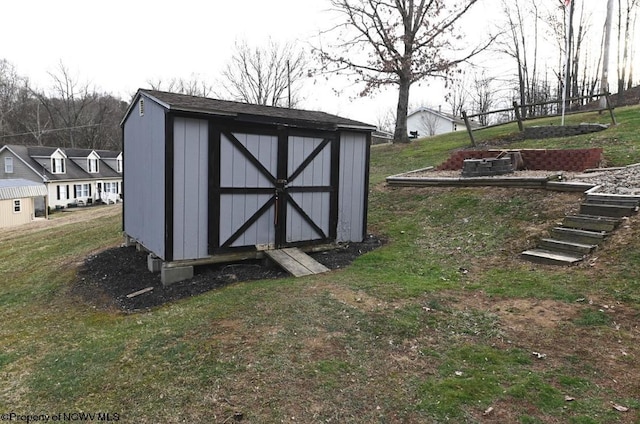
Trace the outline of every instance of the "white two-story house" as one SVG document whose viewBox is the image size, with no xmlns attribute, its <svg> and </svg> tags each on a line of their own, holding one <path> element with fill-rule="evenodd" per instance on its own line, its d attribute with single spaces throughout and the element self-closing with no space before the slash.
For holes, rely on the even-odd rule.
<svg viewBox="0 0 640 424">
<path fill-rule="evenodd" d="M 53 147 L 39 146 L 5 145 L 0 148 L 0 179 L 9 179 L 20 178 L 43 183 L 47 186 L 46 206 L 52 209 L 56 209 L 100 203 L 116 203 L 121 201 L 122 185 L 122 152 L 85 149 L 65 149 Z M 36 199 L 36 211 L 45 210 L 45 199 Z"/>
</svg>

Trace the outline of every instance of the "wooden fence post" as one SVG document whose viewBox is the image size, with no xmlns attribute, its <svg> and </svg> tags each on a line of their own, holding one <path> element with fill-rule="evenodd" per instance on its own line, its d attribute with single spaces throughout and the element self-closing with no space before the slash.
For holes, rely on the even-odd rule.
<svg viewBox="0 0 640 424">
<path fill-rule="evenodd" d="M 462 111 L 462 116 L 464 120 L 467 131 L 470 137 L 471 143 L 473 147 L 476 147 L 476 144 L 472 131 L 469 121 L 468 117 L 467 116 L 466 111 Z"/>
<path fill-rule="evenodd" d="M 513 101 L 513 105 L 515 114 L 520 132 L 523 132 L 524 130 L 522 119 L 520 113 L 519 107 L 517 102 L 515 101 Z"/>
<path fill-rule="evenodd" d="M 605 92 L 604 95 L 606 100 L 606 104 L 610 114 L 612 122 L 613 125 L 617 125 L 617 124 L 610 101 L 608 92 Z"/>
</svg>

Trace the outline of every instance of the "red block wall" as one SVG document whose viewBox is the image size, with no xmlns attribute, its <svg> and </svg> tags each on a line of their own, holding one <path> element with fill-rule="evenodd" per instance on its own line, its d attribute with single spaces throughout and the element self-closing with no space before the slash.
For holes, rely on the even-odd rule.
<svg viewBox="0 0 640 424">
<path fill-rule="evenodd" d="M 590 149 L 536 149 L 506 150 L 508 151 L 520 151 L 524 164 L 524 169 L 529 170 L 538 170 L 561 171 L 581 172 L 587 169 L 599 167 L 602 160 L 603 148 L 592 148 Z M 436 168 L 438 170 L 462 170 L 464 159 L 477 159 L 494 158 L 504 151 L 501 150 L 462 150 L 453 153 L 448 160 Z"/>
</svg>

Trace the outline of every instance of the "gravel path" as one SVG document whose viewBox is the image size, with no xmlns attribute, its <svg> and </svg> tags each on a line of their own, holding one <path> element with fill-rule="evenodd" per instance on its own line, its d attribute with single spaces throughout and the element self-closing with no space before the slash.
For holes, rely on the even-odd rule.
<svg viewBox="0 0 640 424">
<path fill-rule="evenodd" d="M 600 185 L 596 192 L 605 193 L 627 195 L 640 195 L 640 164 L 635 164 L 623 168 L 613 169 L 573 175 L 567 180 L 585 182 Z"/>
<path fill-rule="evenodd" d="M 600 186 L 596 191 L 602 193 L 628 195 L 640 195 L 640 163 L 621 168 L 605 168 L 592 172 L 578 173 L 574 172 L 554 171 L 517 171 L 508 174 L 496 176 L 486 176 L 480 178 L 490 178 L 527 177 L 536 178 L 551 177 L 561 175 L 563 181 L 571 181 L 589 183 Z M 461 171 L 444 171 L 424 170 L 406 173 L 400 176 L 410 178 L 462 178 Z"/>
</svg>

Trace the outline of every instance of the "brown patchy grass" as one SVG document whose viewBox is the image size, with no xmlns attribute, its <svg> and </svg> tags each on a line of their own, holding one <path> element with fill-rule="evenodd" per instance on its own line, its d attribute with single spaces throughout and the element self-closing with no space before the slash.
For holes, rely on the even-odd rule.
<svg viewBox="0 0 640 424">
<path fill-rule="evenodd" d="M 5 349 L 0 355 L 1 372 L 12 382 L 0 390 L 0 406 L 27 410 L 37 403 L 41 408 L 106 409 L 123 413 L 125 422 L 352 422 L 356 423 L 497 422 L 637 422 L 640 393 L 640 309 L 632 291 L 624 292 L 625 284 L 634 287 L 633 252 L 638 250 L 640 223 L 636 215 L 604 244 L 596 259 L 568 270 L 520 262 L 517 254 L 579 204 L 579 195 L 503 189 L 391 189 L 377 186 L 373 191 L 384 198 L 383 206 L 396 207 L 393 217 L 379 216 L 374 224 L 390 238 L 389 244 L 345 269 L 307 278 L 239 283 L 137 314 L 97 309 L 68 295 L 73 275 L 26 303 L 20 293 L 56 274 L 52 270 L 35 282 L 13 269 L 16 280 L 3 288 L 19 297 L 5 296 L 0 308 L 5 319 L 0 334 Z M 459 241 L 440 228 L 464 231 L 472 242 L 492 230 L 479 220 L 490 219 L 479 212 L 455 214 L 455 209 L 430 222 L 432 209 L 457 207 L 459 198 L 468 198 L 464 205 L 479 205 L 504 214 L 503 222 L 515 230 L 490 249 L 480 243 L 464 249 L 454 247 Z M 524 209 L 536 207 L 535 214 L 519 217 L 520 205 L 504 211 L 500 199 L 516 198 Z M 84 252 L 47 262 L 68 264 L 81 263 Z M 11 246 L 20 240 L 41 240 L 39 233 L 12 236 Z M 533 275 L 541 290 L 530 294 L 525 285 Z M 65 248 L 76 243 L 70 235 L 59 233 Z M 611 401 L 631 407 L 629 412 L 614 411 Z M 424 270 L 421 266 L 443 266 Z"/>
</svg>

